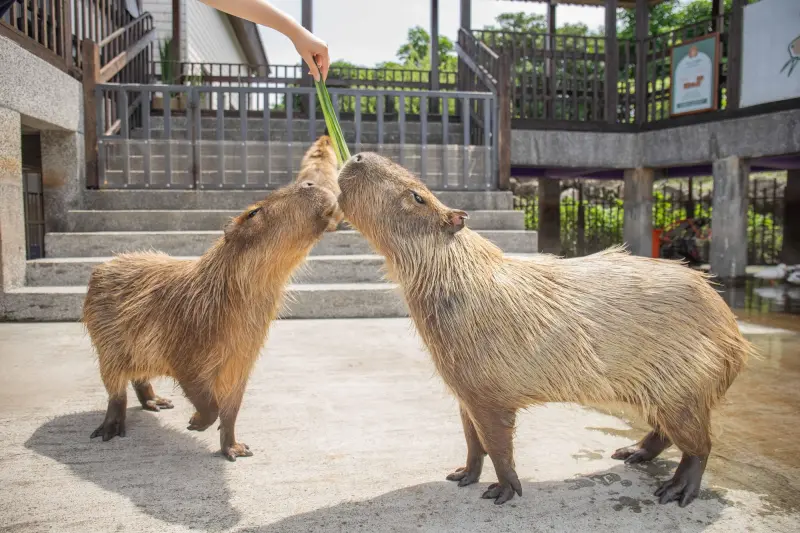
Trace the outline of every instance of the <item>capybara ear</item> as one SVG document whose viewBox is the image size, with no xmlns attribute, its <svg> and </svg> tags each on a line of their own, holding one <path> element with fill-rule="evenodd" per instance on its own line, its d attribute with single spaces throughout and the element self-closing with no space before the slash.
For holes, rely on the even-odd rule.
<svg viewBox="0 0 800 533">
<path fill-rule="evenodd" d="M 462 210 L 450 210 L 447 215 L 448 221 L 449 222 L 447 226 L 448 231 L 453 234 L 461 230 L 465 225 L 465 220 L 469 218 L 468 213 Z"/>
</svg>

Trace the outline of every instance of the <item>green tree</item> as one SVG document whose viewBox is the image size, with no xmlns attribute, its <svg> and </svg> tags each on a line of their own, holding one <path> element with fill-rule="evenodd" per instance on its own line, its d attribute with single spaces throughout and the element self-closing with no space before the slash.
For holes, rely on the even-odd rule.
<svg viewBox="0 0 800 533">
<path fill-rule="evenodd" d="M 402 62 L 402 66 L 424 70 L 429 70 L 431 65 L 430 58 L 430 48 L 431 36 L 422 26 L 416 26 L 409 29 L 407 42 L 400 46 L 397 52 L 398 59 Z M 454 50 L 454 44 L 448 37 L 439 35 L 439 49 L 438 51 L 440 70 L 444 71 L 446 70 L 455 71 L 457 60 Z"/>
</svg>

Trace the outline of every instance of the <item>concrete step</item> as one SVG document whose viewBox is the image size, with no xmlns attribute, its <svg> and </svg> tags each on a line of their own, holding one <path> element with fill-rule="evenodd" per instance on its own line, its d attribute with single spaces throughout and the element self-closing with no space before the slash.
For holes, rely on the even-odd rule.
<svg viewBox="0 0 800 533">
<path fill-rule="evenodd" d="M 380 283 L 384 282 L 383 257 L 376 255 L 351 255 L 347 256 L 310 256 L 305 265 L 295 276 L 295 282 L 305 284 Z M 30 287 L 63 286 L 80 286 L 87 285 L 92 269 L 96 266 L 110 259 L 110 257 L 100 257 L 96 258 L 67 258 L 55 259 L 51 258 L 27 261 L 26 284 Z M 513 254 L 514 257 L 530 257 L 530 254 Z M 197 259 L 191 256 L 183 259 Z"/>
<path fill-rule="evenodd" d="M 378 318 L 407 316 L 407 310 L 395 285 L 385 283 L 357 283 L 355 284 L 289 285 L 286 303 L 280 315 L 283 318 Z M 0 310 L 0 320 L 37 321 L 73 321 L 80 320 L 86 291 L 86 286 L 67 287 L 63 286 L 50 286 L 46 287 L 27 287 L 6 292 Z"/>
<path fill-rule="evenodd" d="M 239 215 L 241 211 L 231 210 L 73 210 L 68 213 L 68 227 L 71 231 L 84 232 L 115 231 L 182 231 L 221 230 L 231 217 Z M 489 229 L 500 230 L 524 230 L 524 213 L 520 211 L 473 210 L 469 214 L 468 226 L 477 230 Z"/>
<path fill-rule="evenodd" d="M 49 233 L 45 235 L 45 249 L 48 258 L 93 257 L 105 257 L 125 251 L 159 250 L 174 256 L 201 256 L 222 233 L 221 231 L 163 231 L 161 232 L 93 232 Z M 373 253 L 367 241 L 355 231 L 337 231 L 325 235 L 321 242 L 313 248 L 311 255 L 365 255 Z M 536 232 L 521 230 L 484 230 L 478 232 L 507 253 L 536 253 L 538 244 Z"/>
<path fill-rule="evenodd" d="M 240 210 L 255 202 L 264 198 L 270 191 L 262 189 L 256 190 L 196 191 L 166 190 L 84 190 L 84 209 L 95 210 L 134 210 L 146 208 L 158 210 L 189 210 L 193 209 L 218 210 Z M 481 210 L 513 210 L 513 194 L 509 191 L 466 191 L 454 189 L 450 190 L 435 191 L 436 196 L 446 205 L 468 211 Z"/>
</svg>

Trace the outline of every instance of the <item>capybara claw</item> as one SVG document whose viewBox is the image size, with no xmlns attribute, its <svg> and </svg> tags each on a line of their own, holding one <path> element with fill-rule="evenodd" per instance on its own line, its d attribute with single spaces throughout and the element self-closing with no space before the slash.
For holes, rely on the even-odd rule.
<svg viewBox="0 0 800 533">
<path fill-rule="evenodd" d="M 619 448 L 612 454 L 611 458 L 617 460 L 626 460 L 638 450 L 638 448 L 634 446 L 629 446 L 627 447 Z"/>
<path fill-rule="evenodd" d="M 216 416 L 212 419 L 201 414 L 196 411 L 191 418 L 187 427 L 188 430 L 193 431 L 204 431 L 213 424 L 216 420 Z"/>
<path fill-rule="evenodd" d="M 91 435 L 90 438 L 93 439 L 99 436 L 102 436 L 102 441 L 105 442 L 116 436 L 125 437 L 125 427 L 124 422 L 118 421 L 111 421 L 102 423 Z"/>
<path fill-rule="evenodd" d="M 612 456 L 612 459 L 623 460 L 625 464 L 636 464 L 652 460 L 654 457 L 653 453 L 649 450 L 643 448 L 631 447 L 617 449 Z"/>
<path fill-rule="evenodd" d="M 223 454 L 229 461 L 234 462 L 236 461 L 237 457 L 249 457 L 253 456 L 253 452 L 250 450 L 248 445 L 240 443 L 238 443 L 223 449 Z"/>
<path fill-rule="evenodd" d="M 447 481 L 457 481 L 459 487 L 467 486 L 478 482 L 480 478 L 480 472 L 469 470 L 465 467 L 460 467 L 446 477 Z"/>
<path fill-rule="evenodd" d="M 665 483 L 653 494 L 659 498 L 659 504 L 665 504 L 677 500 L 681 508 L 685 507 L 690 503 L 699 495 L 700 483 L 680 478 L 677 476 Z"/>
<path fill-rule="evenodd" d="M 162 409 L 170 409 L 174 408 L 173 403 L 169 400 L 161 397 L 157 397 L 146 401 L 143 407 L 146 410 L 158 412 Z"/>
<path fill-rule="evenodd" d="M 495 499 L 494 503 L 497 505 L 501 505 L 514 497 L 515 492 L 518 492 L 521 496 L 521 489 L 518 491 L 510 485 L 502 485 L 499 483 L 492 483 L 482 495 L 481 498 L 486 499 Z"/>
</svg>

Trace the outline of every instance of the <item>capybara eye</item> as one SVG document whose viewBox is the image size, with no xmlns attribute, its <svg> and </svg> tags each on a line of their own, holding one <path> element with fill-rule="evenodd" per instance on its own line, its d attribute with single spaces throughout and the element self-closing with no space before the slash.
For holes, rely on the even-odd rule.
<svg viewBox="0 0 800 533">
<path fill-rule="evenodd" d="M 412 194 L 416 202 L 420 204 L 425 204 L 425 202 L 423 198 L 417 193 L 412 191 Z"/>
<path fill-rule="evenodd" d="M 260 210 L 261 212 L 261 208 L 260 207 L 250 211 L 247 216 L 248 219 L 250 219 L 254 217 Z"/>
<path fill-rule="evenodd" d="M 354 161 L 356 162 L 360 162 L 363 160 L 363 156 L 360 154 L 358 154 L 354 156 Z"/>
</svg>

